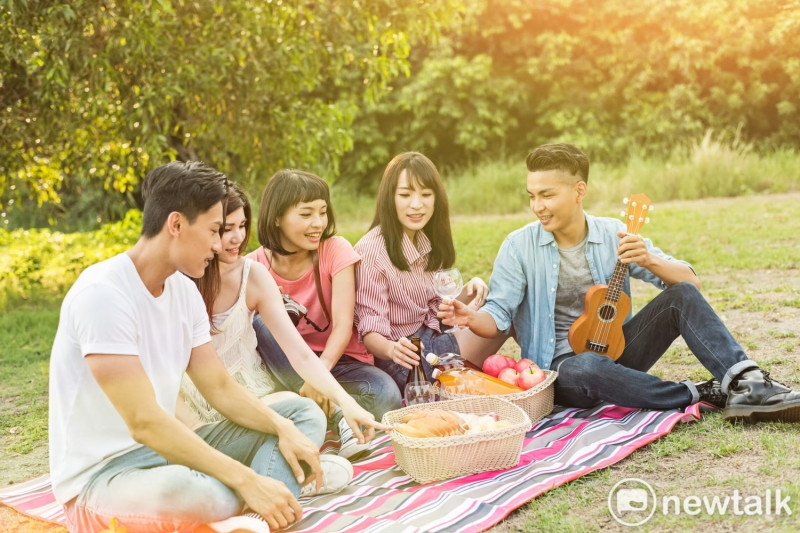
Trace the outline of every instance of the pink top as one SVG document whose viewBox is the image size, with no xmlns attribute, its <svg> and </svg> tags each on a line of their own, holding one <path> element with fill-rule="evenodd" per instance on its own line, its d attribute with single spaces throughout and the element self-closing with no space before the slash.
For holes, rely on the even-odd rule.
<svg viewBox="0 0 800 533">
<path fill-rule="evenodd" d="M 402 244 L 402 251 L 410 267 L 410 271 L 400 271 L 391 263 L 380 227 L 376 226 L 364 235 L 354 247 L 363 259 L 357 267 L 357 276 L 355 318 L 360 337 L 374 331 L 393 341 L 412 335 L 423 324 L 438 332 L 440 327 L 437 315 L 440 299 L 433 289 L 433 273 L 425 271 L 432 245 L 424 232 L 417 232 L 418 249 L 404 233 Z"/>
<path fill-rule="evenodd" d="M 308 318 L 322 329 L 328 324 L 317 295 L 313 267 L 296 280 L 286 280 L 273 271 L 262 246 L 246 256 L 265 265 L 280 288 L 308 310 Z M 333 315 L 331 300 L 332 296 L 332 277 L 343 269 L 358 262 L 360 257 L 346 239 L 338 235 L 321 242 L 319 249 L 319 266 L 322 291 L 329 312 Z M 309 347 L 316 352 L 323 352 L 331 331 L 330 326 L 325 332 L 318 332 L 303 319 L 297 324 L 297 329 Z M 360 361 L 370 364 L 375 362 L 359 339 L 354 325 L 351 338 L 343 353 Z"/>
</svg>

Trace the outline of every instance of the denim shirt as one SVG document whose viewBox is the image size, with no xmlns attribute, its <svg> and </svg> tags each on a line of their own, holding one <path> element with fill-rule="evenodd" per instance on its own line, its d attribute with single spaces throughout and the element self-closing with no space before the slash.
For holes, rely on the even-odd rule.
<svg viewBox="0 0 800 533">
<path fill-rule="evenodd" d="M 481 310 L 490 313 L 499 331 L 507 333 L 513 324 L 517 341 L 521 347 L 521 356 L 530 359 L 544 369 L 549 369 L 554 355 L 555 343 L 554 310 L 559 276 L 560 258 L 553 234 L 544 230 L 540 222 L 536 221 L 509 234 L 501 246 L 495 261 L 490 281 L 489 298 Z M 619 237 L 615 234 L 619 231 L 627 231 L 621 220 L 585 215 L 588 225 L 588 237 L 586 247 L 586 256 L 594 284 L 608 284 L 616 265 Z M 630 298 L 630 276 L 648 282 L 663 290 L 668 286 L 648 270 L 633 263 L 628 265 L 628 271 L 622 288 Z M 648 238 L 644 242 L 650 252 L 667 260 L 677 261 L 654 246 Z M 631 311 L 625 321 L 633 316 Z M 678 261 L 690 267 L 689 263 Z"/>
</svg>

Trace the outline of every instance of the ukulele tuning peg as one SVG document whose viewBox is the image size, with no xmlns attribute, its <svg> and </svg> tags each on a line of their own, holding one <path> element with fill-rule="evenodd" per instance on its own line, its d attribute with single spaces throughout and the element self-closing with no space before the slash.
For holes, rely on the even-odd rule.
<svg viewBox="0 0 800 533">
<path fill-rule="evenodd" d="M 623 204 L 627 205 L 629 201 L 629 198 L 628 197 L 624 197 L 623 200 Z"/>
<path fill-rule="evenodd" d="M 624 218 L 626 215 L 627 214 L 623 211 L 620 211 L 620 216 Z"/>
<path fill-rule="evenodd" d="M 646 217 L 644 221 L 645 223 L 649 223 L 650 221 L 649 217 Z"/>
<path fill-rule="evenodd" d="M 651 211 L 655 209 L 655 206 L 651 204 L 652 205 L 650 205 L 648 210 Z"/>
<path fill-rule="evenodd" d="M 637 202 L 633 201 L 635 202 L 631 202 L 631 204 L 634 208 L 635 207 L 637 206 Z"/>
<path fill-rule="evenodd" d="M 642 210 L 647 211 L 648 209 L 648 208 L 647 204 L 643 204 L 642 206 Z"/>
</svg>

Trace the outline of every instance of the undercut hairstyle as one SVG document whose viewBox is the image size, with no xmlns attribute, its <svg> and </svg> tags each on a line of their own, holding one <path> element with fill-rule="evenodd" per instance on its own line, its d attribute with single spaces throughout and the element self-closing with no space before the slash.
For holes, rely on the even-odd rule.
<svg viewBox="0 0 800 533">
<path fill-rule="evenodd" d="M 220 229 L 220 237 L 225 233 L 225 222 L 229 214 L 234 212 L 242 207 L 245 219 L 245 235 L 239 246 L 239 256 L 246 253 L 251 231 L 252 209 L 247 195 L 239 186 L 232 182 L 228 182 L 228 192 L 224 202 L 224 222 Z M 206 269 L 202 277 L 194 280 L 203 298 L 211 326 L 212 333 L 220 332 L 214 325 L 212 317 L 214 304 L 221 288 L 221 279 L 218 256 L 216 254 Z"/>
<path fill-rule="evenodd" d="M 378 192 L 376 210 L 371 228 L 380 226 L 389 257 L 396 268 L 402 271 L 409 271 L 410 267 L 402 251 L 403 227 L 399 220 L 395 202 L 395 196 L 400 176 L 405 170 L 409 185 L 424 189 L 434 190 L 434 213 L 423 229 L 431 244 L 431 250 L 425 270 L 432 271 L 452 267 L 455 262 L 456 256 L 452 237 L 449 214 L 449 204 L 442 180 L 436 167 L 430 159 L 418 152 L 405 152 L 394 157 L 387 166 L 383 174 Z"/>
<path fill-rule="evenodd" d="M 325 241 L 336 234 L 335 216 L 330 199 L 330 191 L 326 181 L 313 173 L 290 169 L 285 169 L 277 172 L 270 178 L 262 194 L 259 211 L 257 231 L 259 243 L 266 249 L 281 255 L 290 255 L 294 253 L 286 250 L 281 243 L 281 231 L 277 223 L 289 209 L 299 204 L 319 200 L 324 200 L 326 204 L 328 222 L 321 235 L 321 241 Z"/>
<path fill-rule="evenodd" d="M 529 172 L 553 170 L 562 170 L 580 178 L 580 179 L 588 184 L 589 174 L 589 159 L 577 146 L 567 143 L 554 143 L 540 146 L 529 153 L 526 159 L 527 168 Z"/>
<path fill-rule="evenodd" d="M 149 172 L 142 183 L 142 195 L 144 203 L 141 236 L 151 239 L 160 233 L 170 213 L 179 212 L 187 218 L 191 225 L 199 215 L 206 212 L 227 196 L 227 178 L 225 174 L 197 161 L 173 161 Z"/>
</svg>

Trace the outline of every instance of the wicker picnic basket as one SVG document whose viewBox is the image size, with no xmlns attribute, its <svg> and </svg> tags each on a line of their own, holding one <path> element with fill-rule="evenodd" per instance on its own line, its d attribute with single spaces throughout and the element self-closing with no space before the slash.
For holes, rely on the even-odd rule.
<svg viewBox="0 0 800 533">
<path fill-rule="evenodd" d="M 554 383 L 558 375 L 557 371 L 543 370 L 547 376 L 545 380 L 530 389 L 515 393 L 503 395 L 495 395 L 490 397 L 499 398 L 510 402 L 522 408 L 526 413 L 530 419 L 532 424 L 549 414 L 553 410 L 554 404 Z M 449 393 L 445 390 L 441 390 L 441 397 L 448 399 L 473 398 L 480 397 L 475 395 L 457 394 Z"/>
<path fill-rule="evenodd" d="M 447 437 L 416 438 L 407 436 L 397 431 L 391 432 L 397 464 L 417 482 L 422 483 L 446 479 L 485 471 L 509 468 L 516 465 L 519 460 L 525 434 L 531 425 L 529 418 L 521 408 L 496 396 L 474 396 L 466 398 L 414 405 L 385 413 L 381 422 L 389 425 L 401 423 L 406 414 L 420 410 L 441 409 L 480 415 L 495 413 L 502 419 L 509 420 L 512 424 L 505 428 Z"/>
</svg>

